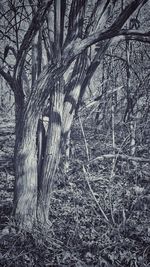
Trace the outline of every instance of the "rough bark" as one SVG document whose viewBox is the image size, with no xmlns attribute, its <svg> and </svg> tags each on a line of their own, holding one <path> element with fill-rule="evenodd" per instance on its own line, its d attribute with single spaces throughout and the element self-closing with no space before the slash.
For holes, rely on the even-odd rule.
<svg viewBox="0 0 150 267">
<path fill-rule="evenodd" d="M 53 93 L 50 114 L 49 125 L 48 129 L 47 138 L 46 149 L 44 159 L 42 175 L 42 179 L 40 189 L 41 187 L 40 194 L 38 204 L 39 205 L 38 210 L 38 219 L 43 223 L 48 222 L 49 218 L 49 211 L 51 194 L 52 190 L 52 186 L 53 182 L 59 162 L 60 158 L 60 149 L 61 131 L 62 121 L 63 107 L 64 101 L 63 82 L 60 80 L 58 80 Z"/>
<path fill-rule="evenodd" d="M 37 155 L 36 140 L 37 120 L 36 116 L 25 116 L 16 124 L 18 125 L 16 141 L 15 150 L 15 186 L 14 211 L 16 222 L 19 226 L 31 230 L 36 219 L 37 195 Z"/>
</svg>

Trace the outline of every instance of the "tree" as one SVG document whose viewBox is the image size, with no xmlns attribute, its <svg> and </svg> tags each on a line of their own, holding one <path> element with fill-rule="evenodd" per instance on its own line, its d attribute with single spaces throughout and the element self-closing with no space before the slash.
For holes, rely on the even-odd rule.
<svg viewBox="0 0 150 267">
<path fill-rule="evenodd" d="M 141 8 L 149 0 L 139 0 L 125 1 L 124 6 L 121 12 L 122 1 L 103 1 L 73 0 L 64 1 L 56 0 L 31 1 L 27 0 L 17 2 L 12 0 L 10 1 L 4 1 L 5 10 L 2 11 L 2 19 L 7 22 L 7 28 L 9 33 L 8 37 L 11 44 L 4 48 L 4 61 L 7 63 L 8 56 L 13 57 L 12 69 L 8 72 L 8 66 L 4 69 L 0 67 L 0 73 L 7 81 L 14 93 L 15 101 L 16 132 L 15 155 L 15 181 L 14 204 L 14 212 L 16 221 L 20 227 L 31 229 L 36 222 L 46 223 L 48 221 L 50 201 L 50 195 L 52 188 L 52 184 L 60 159 L 61 153 L 65 148 L 66 141 L 71 127 L 76 108 L 80 105 L 80 101 L 85 91 L 86 87 L 112 41 L 113 37 L 136 39 L 146 42 L 150 41 L 149 33 L 123 29 L 122 28 L 125 23 L 128 19 L 135 11 L 140 12 Z M 45 153 L 40 175 L 38 175 L 37 158 L 37 145 L 36 141 L 38 122 L 42 115 L 45 104 L 49 98 L 49 121 Z M 4 37 L 7 39 L 7 34 L 1 29 L 2 41 Z M 94 45 L 100 43 L 96 52 Z M 20 32 L 25 31 L 23 37 Z M 32 65 L 29 64 L 32 56 Z M 11 45 L 15 43 L 15 48 Z M 43 63 L 45 58 L 47 63 Z"/>
</svg>

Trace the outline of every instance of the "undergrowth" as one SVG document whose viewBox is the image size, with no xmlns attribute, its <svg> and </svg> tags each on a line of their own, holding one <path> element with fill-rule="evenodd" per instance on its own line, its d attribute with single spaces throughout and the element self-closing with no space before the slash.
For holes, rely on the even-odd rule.
<svg viewBox="0 0 150 267">
<path fill-rule="evenodd" d="M 76 171 L 73 173 L 73 165 L 68 173 L 59 172 L 58 176 L 51 199 L 50 217 L 51 227 L 34 228 L 32 233 L 28 233 L 24 231 L 17 231 L 12 221 L 6 217 L 6 222 L 3 226 L 0 243 L 0 260 L 1 266 L 9 267 L 34 266 L 40 267 L 53 266 L 73 266 L 78 267 L 85 266 L 120 267 L 146 267 L 150 266 L 150 195 L 149 193 L 150 187 L 142 177 L 139 177 L 139 172 L 137 168 L 130 173 L 130 178 L 124 169 L 124 175 L 116 174 L 112 177 L 105 172 L 103 167 L 103 173 L 100 167 L 97 171 L 89 166 L 84 169 L 82 165 L 75 161 L 71 164 L 76 164 Z"/>
<path fill-rule="evenodd" d="M 5 267 L 51 267 L 55 266 L 60 267 L 66 266 L 71 267 L 84 267 L 88 266 L 105 267 L 150 267 L 150 193 L 149 174 L 150 168 L 148 163 L 140 163 L 132 164 L 132 162 L 120 160 L 116 161 L 113 167 L 112 160 L 94 161 L 88 162 L 85 150 L 85 146 L 81 131 L 76 132 L 72 134 L 74 152 L 71 156 L 69 169 L 65 172 L 61 164 L 56 177 L 52 195 L 51 194 L 50 217 L 51 226 L 35 227 L 31 233 L 17 230 L 11 216 L 12 206 L 13 186 L 13 175 L 8 171 L 1 172 L 1 185 L 0 198 L 3 204 L 0 207 L 1 224 L 0 245 L 0 266 Z M 100 155 L 109 153 L 111 149 L 110 144 L 107 140 L 103 142 L 99 133 L 96 136 L 87 129 L 88 136 L 87 137 L 89 148 L 89 157 L 93 159 Z"/>
</svg>

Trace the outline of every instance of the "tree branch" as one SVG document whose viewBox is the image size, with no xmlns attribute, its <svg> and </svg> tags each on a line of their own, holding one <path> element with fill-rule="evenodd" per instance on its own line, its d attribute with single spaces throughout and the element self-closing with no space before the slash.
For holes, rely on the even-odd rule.
<svg viewBox="0 0 150 267">
<path fill-rule="evenodd" d="M 54 5 L 54 47 L 55 57 L 59 60 L 61 57 L 61 51 L 60 42 L 61 26 L 61 10 L 62 6 L 61 5 L 61 1 L 59 0 L 55 0 Z"/>
<path fill-rule="evenodd" d="M 91 30 L 91 26 L 93 26 L 93 28 L 97 29 L 100 21 L 104 14 L 110 3 L 110 0 L 109 0 L 105 2 L 106 1 L 101 1 L 97 0 L 97 2 L 96 2 L 91 15 L 87 26 L 85 30 L 85 37 L 87 37 Z M 98 22 L 95 23 L 95 18 L 98 18 Z"/>
<path fill-rule="evenodd" d="M 24 37 L 21 45 L 17 55 L 17 59 L 15 67 L 14 75 L 16 79 L 19 79 L 21 76 L 22 71 L 26 56 L 26 55 L 31 44 L 33 39 L 43 23 L 46 17 L 46 15 L 53 1 L 54 0 L 43 0 L 39 6 L 37 11 L 34 16 L 30 25 Z"/>
<path fill-rule="evenodd" d="M 69 16 L 68 29 L 66 39 L 64 45 L 65 48 L 69 42 L 70 43 L 72 40 L 74 43 L 74 39 L 80 36 L 81 37 L 83 26 L 83 15 L 85 7 L 88 1 L 86 0 L 72 0 L 71 5 Z"/>
<path fill-rule="evenodd" d="M 142 33 L 144 32 L 133 31 L 129 30 L 122 30 L 116 35 L 123 39 L 138 41 L 143 42 L 150 43 L 150 31 L 146 32 Z"/>
<path fill-rule="evenodd" d="M 71 58 L 75 58 L 78 55 L 84 50 L 88 47 L 100 41 L 113 38 L 114 37 L 119 35 L 120 30 L 124 24 L 131 15 L 143 2 L 143 0 L 133 0 L 121 13 L 114 23 L 112 24 L 108 30 L 104 31 L 101 30 L 94 33 L 93 33 L 86 38 L 82 40 L 78 38 L 75 40 L 77 41 L 73 40 L 64 50 L 63 61 L 67 61 L 68 57 L 71 59 Z M 145 3 L 149 0 L 144 0 L 144 4 Z"/>
<path fill-rule="evenodd" d="M 14 81 L 10 74 L 5 72 L 6 71 L 4 71 L 2 66 L 0 66 L 0 75 L 7 81 L 11 88 L 12 89 L 13 89 L 13 85 Z"/>
</svg>

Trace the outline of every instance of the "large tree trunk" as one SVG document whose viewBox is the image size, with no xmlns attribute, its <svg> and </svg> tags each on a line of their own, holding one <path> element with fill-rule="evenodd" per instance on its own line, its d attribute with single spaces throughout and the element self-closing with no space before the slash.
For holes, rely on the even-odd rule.
<svg viewBox="0 0 150 267">
<path fill-rule="evenodd" d="M 47 136 L 46 148 L 43 165 L 42 177 L 40 188 L 40 192 L 38 202 L 38 219 L 43 223 L 47 223 L 49 220 L 49 211 L 51 194 L 52 190 L 52 186 L 55 174 L 59 163 L 61 151 L 60 150 L 61 135 L 62 117 L 63 112 L 64 96 L 63 88 L 62 83 L 61 81 L 58 81 L 55 87 L 50 110 L 50 115 L 48 131 Z"/>
<path fill-rule="evenodd" d="M 37 116 L 31 116 L 28 112 L 27 116 L 23 115 L 17 118 L 16 125 L 16 133 L 15 156 L 15 182 L 14 205 L 14 213 L 17 225 L 21 228 L 25 228 L 31 230 L 36 219 L 37 197 L 37 157 L 36 138 L 37 124 L 38 120 Z"/>
</svg>

